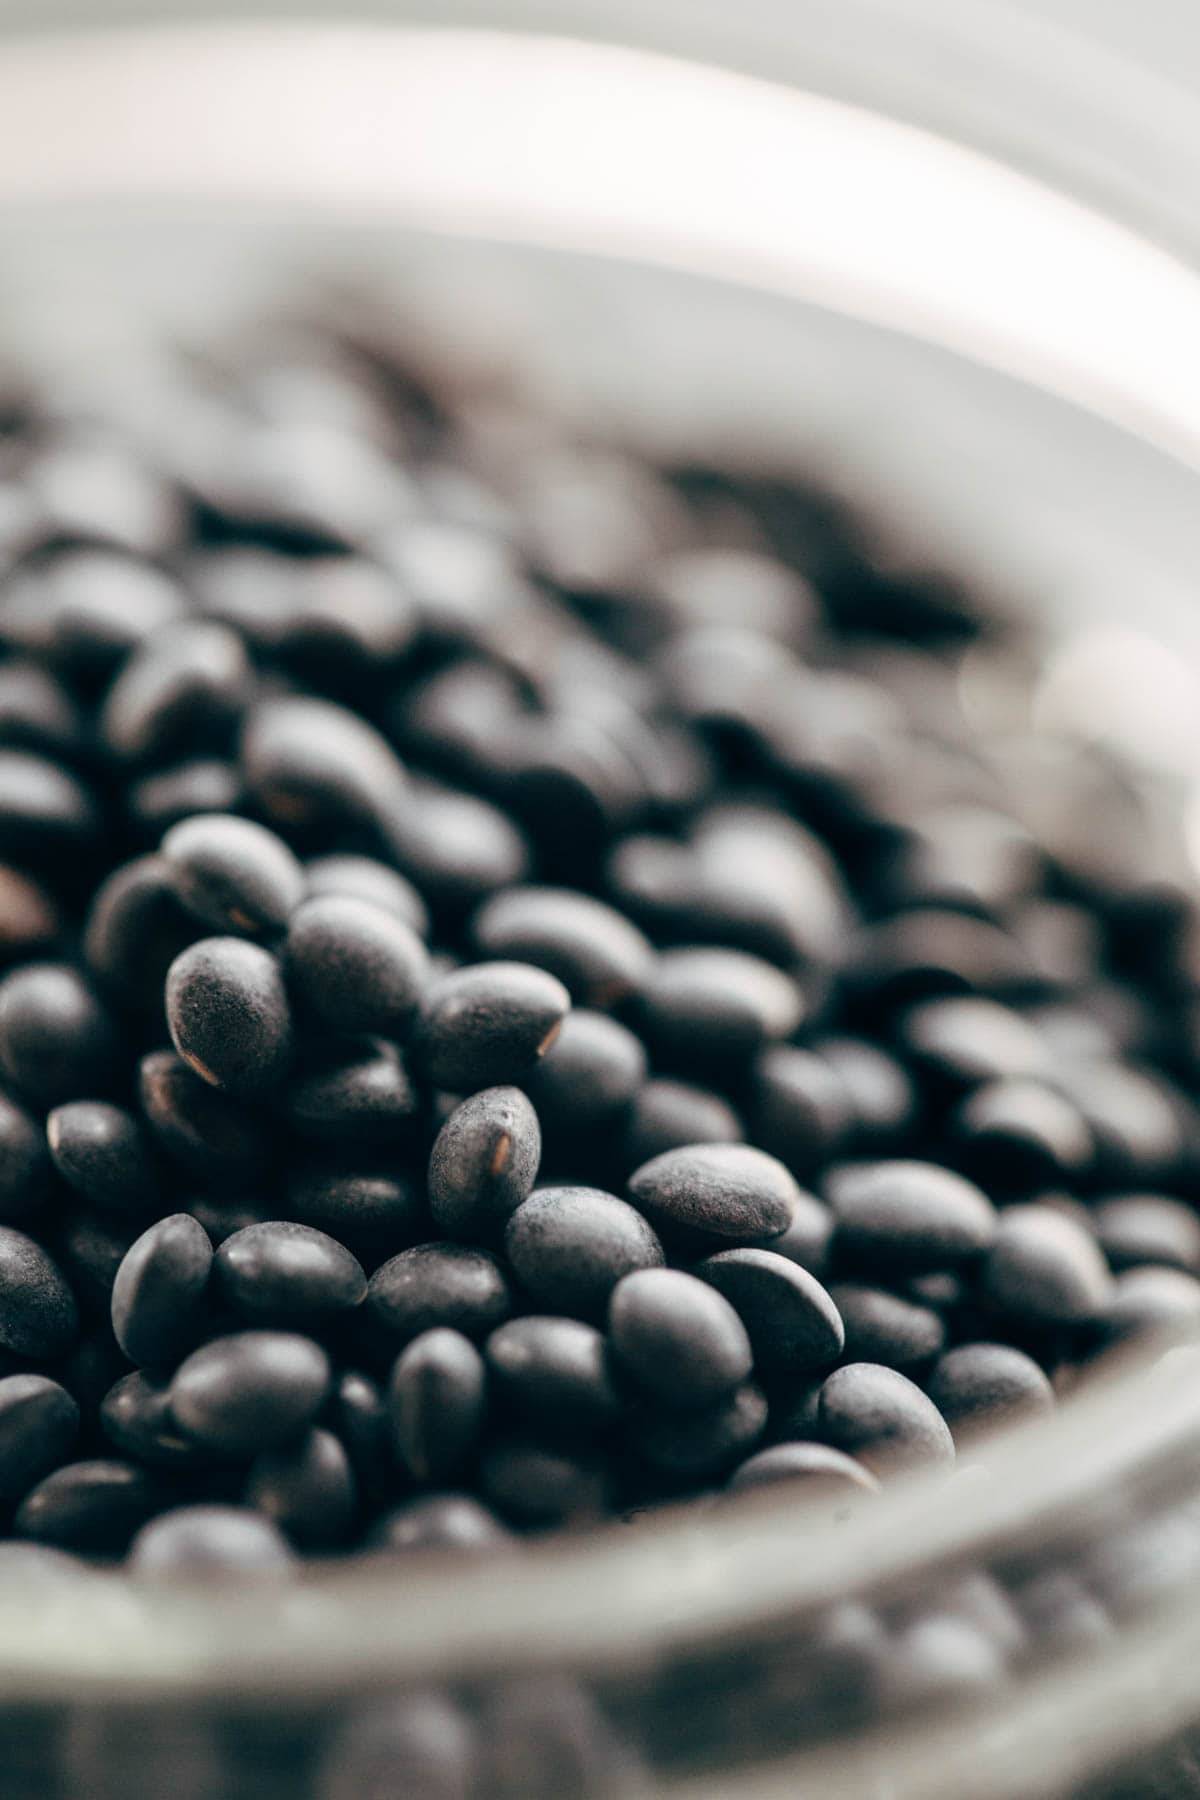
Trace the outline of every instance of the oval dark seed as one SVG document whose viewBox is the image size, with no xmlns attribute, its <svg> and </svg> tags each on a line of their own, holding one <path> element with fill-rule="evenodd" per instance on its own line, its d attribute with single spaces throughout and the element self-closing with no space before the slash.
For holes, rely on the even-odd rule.
<svg viewBox="0 0 1200 1800">
<path fill-rule="evenodd" d="M 523 837 L 504 812 L 475 796 L 450 789 L 428 786 L 410 792 L 403 810 L 390 822 L 385 841 L 396 861 L 434 907 L 453 916 L 474 907 L 493 892 L 525 877 L 530 857 Z"/>
<path fill-rule="evenodd" d="M 646 1392 L 672 1404 L 701 1409 L 724 1397 L 749 1376 L 753 1361 L 749 1337 L 736 1311 L 716 1290 L 695 1277 L 673 1269 L 643 1269 L 626 1276 L 614 1287 L 609 1306 L 608 1324 L 613 1355 L 628 1375 Z"/>
<path fill-rule="evenodd" d="M 974 997 L 952 997 L 924 1003 L 911 1009 L 900 1022 L 899 1035 L 904 1049 L 926 1083 L 939 1095 L 958 1093 L 997 1080 L 1037 1080 L 1051 1073 L 1052 1061 L 1048 1045 L 1026 1018 L 1014 1010 L 991 1000 Z"/>
<path fill-rule="evenodd" d="M 99 886 L 93 898 L 84 933 L 84 953 L 89 969 L 114 1007 L 162 1019 L 165 974 L 173 961 L 198 935 L 196 923 L 179 900 L 164 862 L 158 856 L 146 856 L 122 865 Z"/>
<path fill-rule="evenodd" d="M 272 1150 L 266 1123 L 198 1078 L 174 1052 L 158 1050 L 143 1058 L 139 1071 L 139 1098 L 147 1121 L 167 1155 L 200 1180 L 222 1180 L 250 1176 L 268 1162 Z"/>
<path fill-rule="evenodd" d="M 334 1145 L 388 1145 L 408 1135 L 420 1113 L 420 1100 L 398 1048 L 383 1038 L 332 1040 L 328 1048 L 298 1071 L 287 1088 L 285 1104 L 289 1120 L 300 1135 Z"/>
<path fill-rule="evenodd" d="M 379 1506 L 393 1478 L 393 1462 L 390 1421 L 385 1401 L 376 1383 L 359 1371 L 351 1370 L 342 1375 L 336 1385 L 328 1411 L 330 1424 L 346 1449 L 364 1507 L 373 1510 Z"/>
<path fill-rule="evenodd" d="M 286 1204 L 288 1212 L 300 1222 L 328 1234 L 363 1259 L 374 1262 L 403 1248 L 428 1227 L 418 1187 L 413 1181 L 376 1170 L 349 1171 L 308 1161 L 289 1178 Z"/>
<path fill-rule="evenodd" d="M 252 1463 L 246 1483 L 246 1500 L 261 1514 L 274 1521 L 296 1546 L 311 1551 L 327 1551 L 343 1544 L 352 1531 L 357 1509 L 356 1482 L 344 1447 L 332 1433 L 316 1427 L 297 1440 L 265 1452 Z"/>
<path fill-rule="evenodd" d="M 241 1096 L 257 1096 L 279 1085 L 288 1071 L 293 1051 L 292 1021 L 280 964 L 266 949 L 237 937 L 205 938 L 179 954 L 168 972 L 166 988 L 166 1016 L 175 1048 L 192 1069 L 211 1086 Z"/>
<path fill-rule="evenodd" d="M 821 1433 L 833 1446 L 854 1456 L 876 1475 L 884 1475 L 900 1467 L 945 1468 L 954 1461 L 954 1443 L 948 1426 L 933 1402 L 915 1384 L 895 1370 L 870 1363 L 850 1363 L 834 1371 L 822 1385 L 816 1410 Z"/>
<path fill-rule="evenodd" d="M 796 1176 L 807 1177 L 836 1157 L 855 1123 L 850 1095 L 834 1066 L 819 1054 L 791 1045 L 774 1045 L 757 1058 L 753 1070 L 749 1116 L 755 1143 L 781 1160 Z"/>
<path fill-rule="evenodd" d="M 566 888 L 518 887 L 494 895 L 473 920 L 474 938 L 487 957 L 518 961 L 545 969 L 564 983 L 576 1005 L 608 1009 L 640 987 L 651 969 L 654 951 L 642 932 L 619 912 L 599 900 Z"/>
<path fill-rule="evenodd" d="M 78 1438 L 81 1417 L 79 1404 L 65 1388 L 42 1374 L 14 1374 L 0 1379 L 0 1501 L 14 1503 L 52 1471 L 67 1462 Z"/>
<path fill-rule="evenodd" d="M 541 1134 L 537 1114 L 525 1095 L 514 1086 L 482 1089 L 455 1109 L 442 1127 L 431 1151 L 428 1173 L 429 1208 L 436 1224 L 453 1237 L 492 1236 L 529 1195 L 537 1175 L 541 1154 Z"/>
<path fill-rule="evenodd" d="M 414 1034 L 412 1054 L 433 1084 L 453 1092 L 468 1093 L 519 1077 L 534 1066 L 555 1041 L 570 1007 L 569 993 L 556 978 L 527 964 L 494 962 L 457 970 L 434 983 L 426 993 Z"/>
<path fill-rule="evenodd" d="M 218 758 L 195 757 L 144 777 L 132 784 L 127 795 L 128 814 L 138 834 L 152 840 L 196 815 L 229 814 L 242 802 L 243 794 L 240 772 L 232 762 Z"/>
<path fill-rule="evenodd" d="M 948 1268 L 984 1254 L 996 1238 L 996 1211 L 982 1191 L 965 1178 L 934 1164 L 915 1161 L 889 1161 L 841 1168 L 829 1177 L 827 1191 L 835 1215 L 837 1248 L 861 1266 L 914 1273 Z"/>
<path fill-rule="evenodd" d="M 0 858 L 21 868 L 50 869 L 70 858 L 91 853 L 100 830 L 100 817 L 90 791 L 61 765 L 26 751 L 0 749 Z"/>
<path fill-rule="evenodd" d="M 481 1485 L 488 1500 L 504 1516 L 527 1528 L 544 1528 L 601 1517 L 608 1509 L 608 1479 L 603 1467 L 564 1450 L 537 1442 L 514 1441 L 493 1443 L 484 1450 L 480 1466 Z"/>
<path fill-rule="evenodd" d="M 565 1140 L 574 1153 L 583 1135 L 619 1129 L 648 1072 L 646 1054 L 639 1039 L 622 1024 L 602 1013 L 576 1009 L 566 1017 L 552 1047 L 523 1081 L 541 1119 L 543 1131 L 559 1145 Z"/>
<path fill-rule="evenodd" d="M 128 1553 L 128 1570 L 140 1580 L 168 1583 L 252 1582 L 255 1586 L 287 1580 L 294 1573 L 295 1557 L 279 1528 L 261 1512 L 245 1507 L 211 1504 L 200 1504 L 171 1508 L 141 1528 L 133 1540 Z"/>
<path fill-rule="evenodd" d="M 1056 1397 L 1047 1376 L 1033 1358 L 1008 1345 L 979 1341 L 954 1347 L 941 1357 L 928 1380 L 927 1391 L 959 1441 L 981 1430 L 991 1429 L 1024 1417 L 1041 1415 L 1053 1409 Z"/>
<path fill-rule="evenodd" d="M 855 1458 L 829 1446 L 817 1443 L 793 1441 L 774 1445 L 751 1456 L 736 1469 L 730 1480 L 730 1489 L 740 1491 L 786 1483 L 802 1488 L 804 1498 L 829 1494 L 838 1496 L 877 1491 L 879 1483 L 869 1469 Z"/>
<path fill-rule="evenodd" d="M 248 1331 L 216 1339 L 193 1352 L 176 1371 L 170 1386 L 170 1408 L 184 1435 L 216 1452 L 245 1458 L 285 1443 L 312 1423 L 325 1401 L 332 1380 L 328 1355 L 311 1339 L 294 1334 L 268 1331 Z"/>
<path fill-rule="evenodd" d="M 1098 1317 L 1111 1297 L 1112 1280 L 1097 1242 L 1085 1225 L 1044 1204 L 1012 1206 L 1000 1215 L 998 1230 L 982 1271 L 982 1290 L 988 1302 L 1000 1312 L 1037 1325 L 1077 1324 Z"/>
<path fill-rule="evenodd" d="M 54 1164 L 60 1175 L 76 1193 L 103 1211 L 130 1217 L 145 1215 L 160 1204 L 161 1180 L 149 1143 L 136 1116 L 104 1101 L 80 1100 L 55 1108 L 46 1119 L 46 1138 Z"/>
<path fill-rule="evenodd" d="M 106 697 L 100 719 L 101 738 L 113 755 L 125 761 L 163 760 L 182 747 L 210 746 L 226 742 L 250 690 L 251 670 L 243 641 L 236 633 L 212 620 L 185 619 L 164 624 L 142 643 L 126 661 Z"/>
<path fill-rule="evenodd" d="M 660 1267 L 666 1259 L 657 1235 L 639 1212 L 621 1200 L 596 1188 L 566 1186 L 537 1189 L 511 1216 L 505 1234 L 505 1254 L 521 1286 L 543 1307 L 587 1320 L 602 1319 L 615 1284 L 632 1272 Z"/>
<path fill-rule="evenodd" d="M 880 1364 L 907 1372 L 932 1361 L 944 1348 L 947 1327 L 936 1311 L 887 1290 L 853 1283 L 835 1283 L 829 1291 L 845 1326 L 845 1354 L 848 1361 Z"/>
<path fill-rule="evenodd" d="M 805 1006 L 799 989 L 789 977 L 769 963 L 740 951 L 702 948 L 684 948 L 663 952 L 643 983 L 638 1014 L 641 1030 L 655 1059 L 671 1069 L 704 1069 L 726 1071 L 744 1066 L 766 1044 L 789 1037 L 801 1022 Z"/>
<path fill-rule="evenodd" d="M 71 1348 L 78 1331 L 78 1312 L 75 1297 L 54 1260 L 39 1244 L 22 1232 L 9 1227 L 0 1227 L 0 1346 L 21 1357 L 55 1359 Z"/>
<path fill-rule="evenodd" d="M 493 1513 L 472 1496 L 464 1494 L 445 1494 L 418 1498 L 397 1508 L 378 1521 L 372 1533 L 372 1546 L 391 1552 L 416 1553 L 431 1551 L 450 1551 L 462 1554 L 488 1555 L 511 1547 L 515 1541 L 512 1535 Z"/>
<path fill-rule="evenodd" d="M 369 902 L 399 917 L 423 940 L 428 939 L 430 926 L 428 910 L 422 897 L 410 881 L 386 864 L 365 856 L 345 854 L 319 857 L 304 865 L 309 898 L 337 895 L 357 898 Z"/>
<path fill-rule="evenodd" d="M 734 1240 L 769 1238 L 786 1230 L 792 1219 L 798 1190 L 795 1181 L 779 1161 L 760 1150 L 741 1144 L 690 1145 L 658 1156 L 634 1172 L 627 1184 L 632 1199 L 656 1224 Z"/>
<path fill-rule="evenodd" d="M 52 1181 L 52 1167 L 45 1137 L 33 1117 L 10 1096 L 0 1090 L 0 1219 L 19 1223 L 37 1211 L 50 1192 Z"/>
<path fill-rule="evenodd" d="M 471 1340 L 454 1330 L 443 1327 L 426 1331 L 414 1339 L 398 1357 L 392 1370 L 388 1399 L 394 1442 L 403 1464 L 414 1481 L 423 1486 L 444 1485 L 465 1470 L 473 1460 L 482 1434 L 486 1407 L 486 1372 L 483 1358 Z"/>
<path fill-rule="evenodd" d="M 367 1281 L 359 1262 L 343 1245 L 320 1230 L 290 1220 L 253 1223 L 227 1237 L 215 1254 L 215 1273 L 222 1296 L 235 1313 L 252 1322 L 291 1326 L 327 1320 L 359 1306 L 367 1294 Z"/>
<path fill-rule="evenodd" d="M 623 1167 L 633 1170 L 667 1151 L 697 1144 L 741 1141 L 744 1135 L 741 1121 L 729 1103 L 717 1093 L 669 1078 L 657 1078 L 644 1082 L 635 1097 L 625 1128 Z"/>
<path fill-rule="evenodd" d="M 1106 1342 L 1175 1337 L 1191 1339 L 1200 1325 L 1200 1282 L 1194 1276 L 1175 1268 L 1143 1265 L 1125 1271 L 1117 1276 L 1098 1323 L 1102 1337 Z"/>
<path fill-rule="evenodd" d="M 751 1451 L 765 1430 L 768 1414 L 767 1401 L 761 1390 L 752 1382 L 744 1382 L 722 1400 L 699 1411 L 643 1412 L 635 1418 L 630 1435 L 633 1447 L 645 1464 L 674 1478 L 701 1479 L 718 1476 Z"/>
<path fill-rule="evenodd" d="M 1092 1208 L 1092 1220 L 1098 1241 L 1114 1270 L 1119 1271 L 1146 1264 L 1177 1268 L 1191 1274 L 1200 1274 L 1200 1218 L 1192 1207 L 1182 1201 L 1167 1196 L 1151 1194 L 1112 1195 Z"/>
<path fill-rule="evenodd" d="M 117 1271 L 112 1291 L 111 1313 L 114 1336 L 129 1360 L 139 1366 L 168 1366 L 194 1344 L 206 1318 L 208 1284 L 213 1262 L 212 1243 L 201 1225 L 187 1213 L 178 1213 L 153 1224 L 130 1248 Z"/>
<path fill-rule="evenodd" d="M 17 1535 L 81 1552 L 103 1556 L 124 1553 L 132 1537 L 161 1508 L 164 1496 L 160 1481 L 152 1474 L 120 1459 L 94 1459 L 62 1465 L 25 1495 L 13 1522 Z"/>
<path fill-rule="evenodd" d="M 797 1264 L 814 1276 L 823 1277 L 830 1260 L 830 1248 L 834 1231 L 833 1211 L 814 1195 L 800 1188 L 795 1199 L 791 1218 L 784 1231 L 758 1240 L 756 1247 L 769 1250 Z"/>
<path fill-rule="evenodd" d="M 1084 1179 L 1090 1171 L 1094 1152 L 1093 1134 L 1075 1104 L 1043 1082 L 1008 1080 L 982 1086 L 969 1096 L 951 1122 L 961 1163 L 997 1188 L 1017 1192 Z"/>
<path fill-rule="evenodd" d="M 590 1436 L 609 1427 L 619 1415 L 621 1403 L 610 1373 L 605 1337 L 592 1326 L 569 1318 L 531 1315 L 509 1321 L 490 1334 L 485 1347 L 487 1366 L 497 1395 L 529 1428 L 545 1435 Z"/>
<path fill-rule="evenodd" d="M 254 822 L 231 814 L 211 813 L 182 820 L 168 831 L 162 841 L 161 854 L 185 908 L 211 929 L 251 937 L 274 937 L 284 930 L 290 915 L 303 899 L 307 885 L 304 871 L 288 846 L 274 833 Z"/>
<path fill-rule="evenodd" d="M 18 1090 L 36 1104 L 48 1108 L 73 1099 L 109 1092 L 120 1064 L 120 1042 L 106 1010 L 84 978 L 68 964 L 28 964 L 7 974 L 0 983 L 0 1068 Z"/>
<path fill-rule="evenodd" d="M 330 1029 L 354 1033 L 376 1033 L 396 1040 L 406 1036 L 429 976 L 429 959 L 420 937 L 393 912 L 352 896 L 329 895 L 306 900 L 291 914 L 283 956 L 287 981 L 294 997 Z"/>
<path fill-rule="evenodd" d="M 694 1273 L 726 1298 L 740 1318 L 751 1342 L 756 1367 L 763 1371 L 797 1374 L 833 1364 L 842 1352 L 846 1335 L 838 1307 L 820 1282 L 797 1263 L 769 1249 L 744 1247 L 720 1252 L 695 1265 Z"/>
<path fill-rule="evenodd" d="M 399 1346 L 436 1327 L 445 1326 L 479 1340 L 511 1314 L 511 1295 L 503 1270 L 495 1258 L 483 1250 L 450 1243 L 427 1243 L 399 1253 L 375 1271 L 369 1284 L 367 1305 L 371 1315 L 390 1341 Z"/>
<path fill-rule="evenodd" d="M 115 1449 L 139 1464 L 183 1468 L 203 1466 L 212 1460 L 202 1448 L 183 1437 L 170 1411 L 168 1383 L 139 1370 L 120 1377 L 105 1394 L 100 1406 L 100 1424 Z"/>
<path fill-rule="evenodd" d="M 347 822 L 375 826 L 405 804 L 408 789 L 404 770 L 384 738 L 367 721 L 345 707 L 312 697 L 288 697 L 263 701 L 249 712 L 241 739 L 241 761 L 247 784 L 263 813 L 285 833 L 303 832 L 331 824 L 344 827 Z"/>
</svg>

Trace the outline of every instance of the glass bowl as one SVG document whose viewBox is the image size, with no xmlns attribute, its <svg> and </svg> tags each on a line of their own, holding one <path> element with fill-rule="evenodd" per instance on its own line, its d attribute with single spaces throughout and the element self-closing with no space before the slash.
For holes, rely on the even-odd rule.
<svg viewBox="0 0 1200 1800">
<path fill-rule="evenodd" d="M 1188 98 L 1128 73 L 1097 97 L 1097 46 L 1035 28 L 990 5 L 861 0 L 787 7 L 466 0 L 448 6 L 280 7 L 222 22 L 219 6 L 3 6 L 7 53 L 0 71 L 0 321 L 10 350 L 136 416 L 154 385 L 113 394 L 114 353 L 153 336 L 233 323 L 296 282 L 332 281 L 385 297 L 398 335 L 460 383 L 499 368 L 544 412 L 659 455 L 813 477 L 869 517 L 880 555 L 901 566 L 943 566 L 1037 622 L 1073 729 L 1109 734 L 1190 800 L 1200 621 L 1193 585 L 1200 558 L 1200 277 L 1192 267 L 1200 125 Z M 183 1800 L 460 1794 L 453 1702 L 483 1724 L 481 1799 L 650 1792 L 716 1800 L 815 1793 L 875 1800 L 1191 1791 L 1186 1731 L 1200 1720 L 1200 1362 L 1186 1346 L 1112 1364 L 1052 1420 L 1010 1434 L 948 1483 L 901 1482 L 871 1508 L 830 1519 L 777 1495 L 561 1538 L 482 1565 L 434 1559 L 321 1567 L 286 1595 L 136 1592 L 117 1575 L 0 1593 L 0 1726 L 11 1795 L 177 1795 Z"/>
</svg>

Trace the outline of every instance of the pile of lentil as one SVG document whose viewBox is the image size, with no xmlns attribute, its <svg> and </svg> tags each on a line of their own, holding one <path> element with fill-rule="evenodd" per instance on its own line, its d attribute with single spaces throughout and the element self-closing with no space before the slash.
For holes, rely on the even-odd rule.
<svg viewBox="0 0 1200 1800">
<path fill-rule="evenodd" d="M 303 1552 L 494 1547 L 535 1532 L 774 1480 L 852 1495 L 913 1467 L 943 1467 L 995 1422 L 1039 1412 L 1114 1343 L 1200 1321 L 1199 908 L 1175 838 L 1133 774 L 1102 753 L 982 716 L 978 698 L 1030 654 L 1014 630 L 943 576 L 893 563 L 845 508 L 791 483 L 697 466 L 666 468 L 567 435 L 489 392 L 433 391 L 378 343 L 331 330 L 276 329 L 225 355 L 175 362 L 139 409 L 14 381 L 0 418 L 0 1499 L 6 1535 L 164 1575 L 226 1569 L 274 1576 Z"/>
</svg>

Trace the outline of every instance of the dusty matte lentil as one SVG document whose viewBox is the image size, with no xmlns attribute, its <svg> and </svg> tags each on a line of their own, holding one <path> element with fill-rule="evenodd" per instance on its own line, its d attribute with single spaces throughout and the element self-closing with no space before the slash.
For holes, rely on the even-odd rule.
<svg viewBox="0 0 1200 1800">
<path fill-rule="evenodd" d="M 719 1094 L 691 1084 L 664 1077 L 653 1077 L 643 1083 L 634 1097 L 625 1127 L 623 1163 L 631 1171 L 665 1152 L 699 1143 L 740 1141 L 745 1133 L 735 1109 Z"/>
<path fill-rule="evenodd" d="M 396 1040 L 405 1038 L 429 975 L 428 955 L 419 936 L 393 912 L 351 895 L 331 894 L 308 899 L 296 908 L 289 921 L 283 959 L 289 990 L 297 1003 L 308 1008 L 328 1029 L 353 1033 L 376 1033 Z"/>
<path fill-rule="evenodd" d="M 492 1237 L 529 1195 L 537 1176 L 541 1155 L 541 1133 L 537 1113 L 524 1093 L 512 1086 L 482 1089 L 458 1106 L 443 1124 L 431 1151 L 428 1172 L 428 1204 L 435 1223 L 453 1237 Z"/>
<path fill-rule="evenodd" d="M 626 1026 L 602 1013 L 577 1008 L 566 1017 L 555 1041 L 535 1069 L 524 1077 L 524 1085 L 540 1117 L 545 1135 L 557 1146 L 565 1142 L 570 1154 L 579 1156 L 580 1142 L 586 1135 L 619 1131 L 647 1075 L 647 1056 L 641 1041 Z"/>
<path fill-rule="evenodd" d="M 988 1302 L 999 1311 L 1020 1320 L 1053 1325 L 1081 1323 L 1099 1316 L 1111 1296 L 1112 1280 L 1102 1254 L 1090 1229 L 1044 1203 L 1013 1206 L 1001 1214 L 996 1235 L 983 1269 L 982 1288 Z"/>
<path fill-rule="evenodd" d="M 55 1359 L 65 1353 L 74 1342 L 78 1329 L 78 1311 L 76 1299 L 57 1264 L 40 1244 L 19 1230 L 0 1226 L 0 1346 L 21 1357 Z"/>
<path fill-rule="evenodd" d="M 673 1070 L 724 1070 L 746 1064 L 765 1044 L 788 1037 L 801 1021 L 805 1007 L 799 988 L 786 974 L 763 960 L 738 950 L 687 947 L 663 952 L 640 987 L 639 1026 L 656 1061 Z"/>
<path fill-rule="evenodd" d="M 182 902 L 208 929 L 269 940 L 281 933 L 306 892 L 306 878 L 298 860 L 280 837 L 255 822 L 230 814 L 210 813 L 181 819 L 163 838 L 160 851 Z"/>
<path fill-rule="evenodd" d="M 686 1147 L 664 1153 L 635 1171 L 626 1185 L 633 1199 L 655 1223 L 737 1242 L 771 1237 L 786 1230 L 792 1219 L 798 1187 L 780 1161 L 755 1148 L 739 1144 L 714 1144 Z"/>
<path fill-rule="evenodd" d="M 927 1391 L 957 1437 L 1006 1423 L 1015 1418 L 1047 1412 L 1054 1407 L 1054 1391 L 1040 1366 L 1020 1349 L 1004 1344 L 979 1341 L 950 1348 L 939 1360 L 927 1381 Z"/>
<path fill-rule="evenodd" d="M 907 1372 L 929 1364 L 944 1348 L 947 1328 L 936 1310 L 882 1288 L 855 1283 L 834 1283 L 828 1292 L 844 1323 L 845 1353 L 848 1360 L 883 1364 Z"/>
<path fill-rule="evenodd" d="M 847 1363 L 827 1377 L 818 1397 L 817 1418 L 822 1435 L 836 1447 L 854 1456 L 876 1475 L 894 1472 L 901 1467 L 945 1468 L 954 1461 L 954 1445 L 950 1430 L 938 1409 L 922 1390 L 900 1372 L 874 1363 Z"/>
<path fill-rule="evenodd" d="M 289 1068 L 294 1048 L 290 1007 L 279 962 L 268 950 L 238 938 L 205 938 L 179 954 L 168 972 L 165 994 L 168 1026 L 175 1048 L 194 1072 L 210 1085 L 240 1097 L 254 1097 L 280 1085 Z"/>
<path fill-rule="evenodd" d="M 291 1221 L 266 1221 L 246 1226 L 225 1239 L 214 1257 L 214 1273 L 222 1297 L 238 1315 L 252 1322 L 291 1326 L 327 1320 L 357 1308 L 366 1297 L 367 1283 L 363 1270 L 351 1252 L 325 1232 Z"/>
<path fill-rule="evenodd" d="M 521 1286 L 542 1307 L 592 1321 L 604 1318 L 610 1294 L 619 1280 L 635 1271 L 660 1267 L 665 1262 L 664 1250 L 654 1230 L 634 1207 L 599 1189 L 552 1185 L 535 1191 L 511 1216 L 504 1235 L 504 1252 Z"/>
<path fill-rule="evenodd" d="M 147 1122 L 166 1154 L 192 1176 L 204 1181 L 223 1181 L 235 1176 L 242 1179 L 255 1173 L 269 1160 L 271 1140 L 267 1124 L 258 1114 L 241 1106 L 234 1098 L 218 1092 L 193 1073 L 179 1056 L 170 1051 L 156 1051 L 143 1058 L 138 1072 L 139 1100 Z"/>
<path fill-rule="evenodd" d="M 285 1091 L 284 1103 L 288 1119 L 299 1135 L 332 1145 L 384 1147 L 408 1136 L 420 1114 L 420 1098 L 397 1046 L 384 1038 L 328 1039 L 308 1063 L 295 1072 Z"/>
<path fill-rule="evenodd" d="M 567 989 L 553 976 L 528 964 L 498 961 L 457 970 L 434 982 L 425 995 L 413 1037 L 412 1053 L 418 1065 L 435 1085 L 458 1093 L 514 1080 L 534 1067 L 555 1042 L 571 1004 Z"/>
<path fill-rule="evenodd" d="M 448 1242 L 423 1244 L 398 1253 L 375 1271 L 369 1283 L 367 1305 L 373 1319 L 396 1349 L 435 1327 L 445 1326 L 478 1340 L 509 1316 L 512 1306 L 510 1287 L 498 1259 L 486 1251 Z"/>
</svg>

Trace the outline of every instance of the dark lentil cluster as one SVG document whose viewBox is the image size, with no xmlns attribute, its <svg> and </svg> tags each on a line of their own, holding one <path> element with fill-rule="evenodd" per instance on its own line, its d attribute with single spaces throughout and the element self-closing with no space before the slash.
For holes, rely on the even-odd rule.
<svg viewBox="0 0 1200 1800">
<path fill-rule="evenodd" d="M 890 565 L 836 505 L 777 481 L 648 463 L 564 438 L 488 396 L 432 395 L 375 343 L 281 330 L 227 360 L 181 365 L 137 423 L 32 387 L 8 395 L 0 440 L 0 1072 L 0 1499 L 8 1535 L 160 1572 L 284 1569 L 297 1549 L 489 1547 L 523 1533 L 780 1479 L 833 1493 L 873 1489 L 899 1467 L 947 1465 L 979 1428 L 1047 1408 L 1088 1362 L 1129 1337 L 1200 1323 L 1200 907 L 1152 799 L 1112 760 L 979 715 L 1023 653 L 1012 632 L 943 578 Z"/>
</svg>

